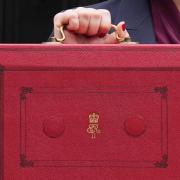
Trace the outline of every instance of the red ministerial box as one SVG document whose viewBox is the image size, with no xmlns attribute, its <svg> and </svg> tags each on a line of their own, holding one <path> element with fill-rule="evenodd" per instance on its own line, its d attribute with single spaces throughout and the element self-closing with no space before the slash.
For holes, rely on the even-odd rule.
<svg viewBox="0 0 180 180">
<path fill-rule="evenodd" d="M 180 105 L 180 46 L 154 46 L 150 45 L 122 46 L 114 45 L 108 46 L 78 46 L 20 45 L 0 45 L 0 54 L 1 74 L 0 78 L 1 86 L 1 179 L 6 180 L 72 180 L 92 179 L 101 180 L 115 180 L 119 179 L 128 180 L 180 180 L 179 168 L 180 164 L 180 125 L 179 121 L 180 113 L 179 109 Z"/>
</svg>

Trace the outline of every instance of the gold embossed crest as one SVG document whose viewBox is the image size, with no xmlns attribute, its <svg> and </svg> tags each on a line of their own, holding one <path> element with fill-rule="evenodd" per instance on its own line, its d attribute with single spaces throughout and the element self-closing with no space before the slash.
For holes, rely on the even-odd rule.
<svg viewBox="0 0 180 180">
<path fill-rule="evenodd" d="M 91 134 L 91 138 L 94 139 L 96 138 L 96 134 L 101 133 L 100 129 L 99 128 L 99 114 L 95 113 L 91 113 L 89 116 L 89 127 L 87 129 L 87 133 Z"/>
</svg>

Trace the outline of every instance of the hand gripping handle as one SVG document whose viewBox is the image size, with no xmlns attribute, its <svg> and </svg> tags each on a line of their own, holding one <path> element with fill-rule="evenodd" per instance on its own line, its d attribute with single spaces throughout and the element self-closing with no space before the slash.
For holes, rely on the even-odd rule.
<svg viewBox="0 0 180 180">
<path fill-rule="evenodd" d="M 125 44 L 137 44 L 136 42 L 132 42 L 131 37 L 126 37 L 124 38 L 120 37 L 118 33 L 117 32 L 117 28 L 118 28 L 117 26 L 112 24 L 111 27 L 114 31 L 115 29 L 116 34 L 116 38 L 119 43 L 122 44 L 122 43 Z M 66 38 L 66 35 L 65 37 L 64 31 L 65 25 L 62 25 L 59 29 L 60 37 L 61 38 L 51 37 L 51 41 L 54 42 L 60 43 L 62 44 Z"/>
</svg>

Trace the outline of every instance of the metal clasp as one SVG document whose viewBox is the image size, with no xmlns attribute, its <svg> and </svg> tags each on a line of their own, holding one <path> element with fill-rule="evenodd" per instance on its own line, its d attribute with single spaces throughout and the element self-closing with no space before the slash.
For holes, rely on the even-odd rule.
<svg viewBox="0 0 180 180">
<path fill-rule="evenodd" d="M 118 33 L 117 34 L 117 29 L 118 27 L 116 25 L 112 24 L 111 27 L 114 31 L 115 29 L 116 37 L 117 41 L 121 44 L 121 43 L 125 43 L 130 44 L 128 43 L 133 44 L 137 44 L 136 42 L 132 42 L 131 37 L 128 37 L 124 38 L 120 37 Z M 66 38 L 65 33 L 64 35 L 64 30 L 65 26 L 64 25 L 59 28 L 60 37 L 62 38 L 51 37 L 52 42 L 54 42 L 63 43 Z"/>
</svg>

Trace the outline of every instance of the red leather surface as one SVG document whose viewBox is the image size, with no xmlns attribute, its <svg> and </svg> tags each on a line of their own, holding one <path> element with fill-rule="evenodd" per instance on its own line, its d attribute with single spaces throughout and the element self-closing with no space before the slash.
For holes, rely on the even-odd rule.
<svg viewBox="0 0 180 180">
<path fill-rule="evenodd" d="M 180 180 L 179 170 L 180 162 L 180 130 L 179 116 L 180 98 L 179 94 L 180 88 L 180 46 L 71 46 L 62 46 L 31 45 L 17 46 L 7 45 L 0 47 L 0 64 L 2 65 L 1 80 L 1 149 L 1 175 L 3 180 L 34 180 L 38 179 L 49 180 L 80 180 L 85 179 L 110 180 L 144 180 Z M 98 125 L 98 130 L 94 137 L 88 129 L 91 124 Z M 95 120 L 99 122 L 90 122 L 90 117 Z"/>
</svg>

